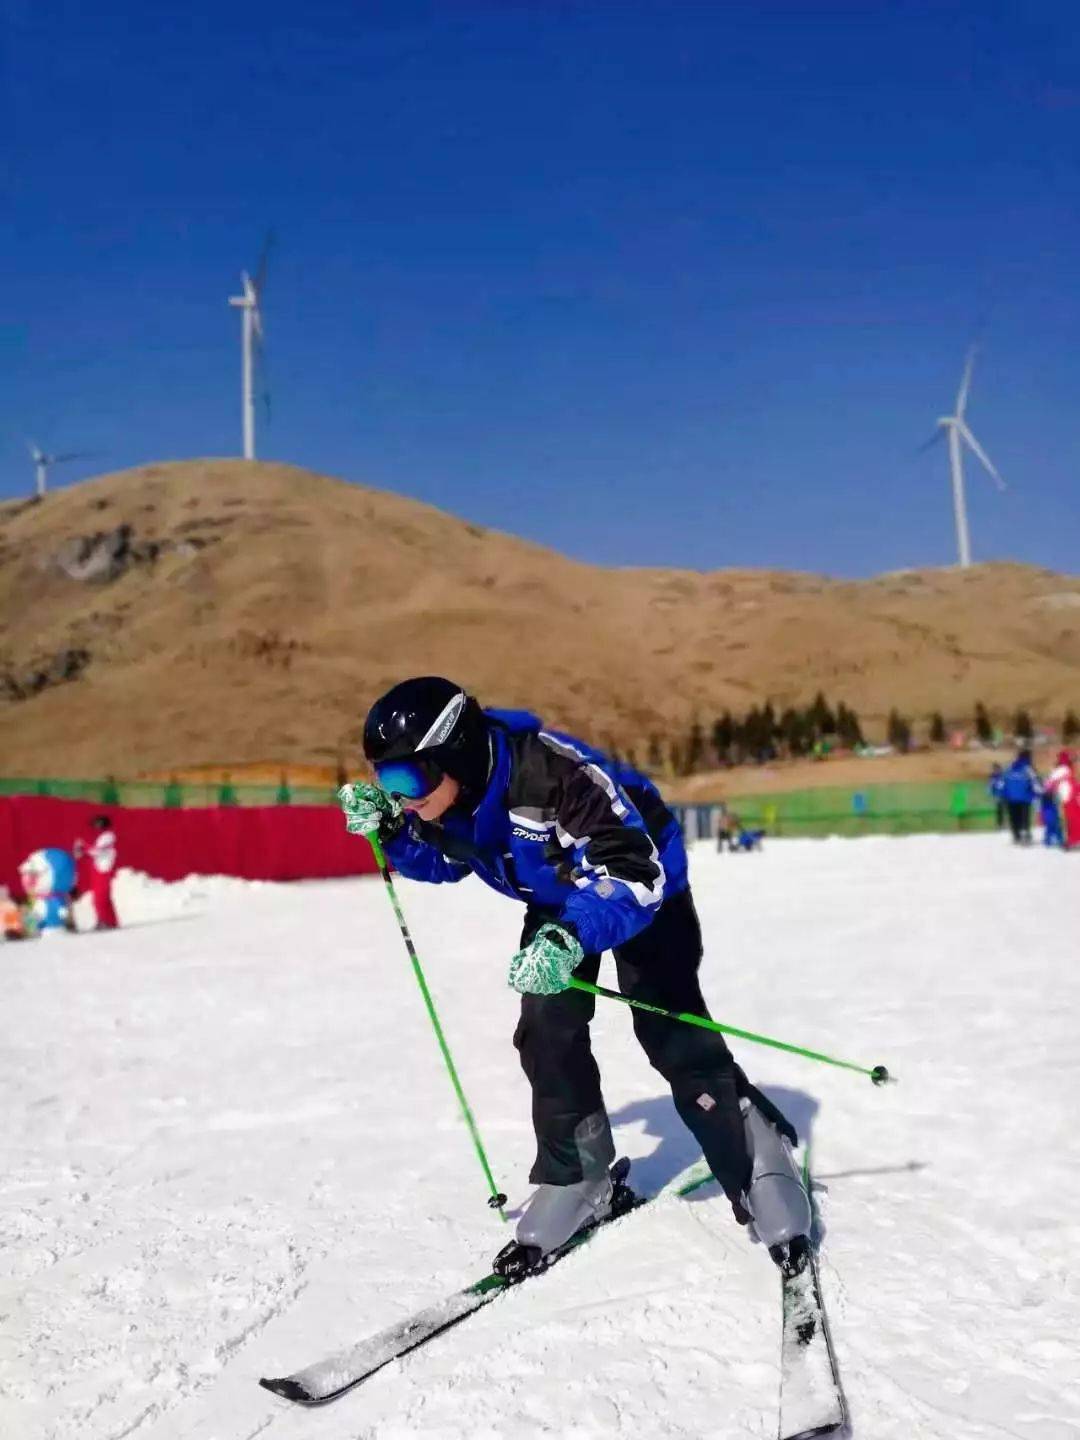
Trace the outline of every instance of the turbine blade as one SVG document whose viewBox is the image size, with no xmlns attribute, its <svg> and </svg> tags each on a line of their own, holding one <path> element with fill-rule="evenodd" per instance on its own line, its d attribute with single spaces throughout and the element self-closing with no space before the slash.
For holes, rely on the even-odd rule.
<svg viewBox="0 0 1080 1440">
<path fill-rule="evenodd" d="M 977 348 L 973 344 L 969 349 L 966 357 L 964 370 L 956 406 L 956 415 L 962 419 L 969 394 L 972 372 Z"/>
<path fill-rule="evenodd" d="M 931 437 L 918 447 L 915 453 L 920 454 L 924 453 L 940 443 L 945 438 L 945 427 L 940 425 L 931 436 Z"/>
<path fill-rule="evenodd" d="M 79 459 L 90 458 L 95 458 L 102 452 L 66 452 L 50 457 L 52 463 L 57 463 Z"/>
<path fill-rule="evenodd" d="M 966 424 L 961 420 L 957 425 L 962 438 L 995 481 L 999 489 L 1003 491 L 1007 488 L 1004 481 Z"/>
<path fill-rule="evenodd" d="M 276 232 L 271 228 L 266 234 L 255 275 L 254 286 L 256 296 L 260 296 L 265 285 L 270 255 L 276 243 Z"/>
</svg>

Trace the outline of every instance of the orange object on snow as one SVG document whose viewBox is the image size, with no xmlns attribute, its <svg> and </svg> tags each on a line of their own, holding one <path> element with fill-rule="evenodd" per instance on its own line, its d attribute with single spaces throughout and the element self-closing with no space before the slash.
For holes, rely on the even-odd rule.
<svg viewBox="0 0 1080 1440">
<path fill-rule="evenodd" d="M 7 939 L 12 940 L 25 938 L 27 934 L 26 926 L 21 908 L 11 897 L 9 893 L 0 894 L 0 930 Z"/>
</svg>

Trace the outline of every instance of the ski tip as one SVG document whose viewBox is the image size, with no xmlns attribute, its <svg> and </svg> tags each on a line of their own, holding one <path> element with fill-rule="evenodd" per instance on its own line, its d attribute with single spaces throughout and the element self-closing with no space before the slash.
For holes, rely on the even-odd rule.
<svg viewBox="0 0 1080 1440">
<path fill-rule="evenodd" d="M 305 1387 L 289 1376 L 281 1378 L 260 1378 L 259 1385 L 270 1392 L 295 1403 L 304 1404 L 312 1404 L 316 1400 Z"/>
</svg>

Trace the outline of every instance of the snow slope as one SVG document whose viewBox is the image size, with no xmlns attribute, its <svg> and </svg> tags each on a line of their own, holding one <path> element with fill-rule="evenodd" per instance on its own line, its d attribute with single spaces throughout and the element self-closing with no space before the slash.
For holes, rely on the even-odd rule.
<svg viewBox="0 0 1080 1440">
<path fill-rule="evenodd" d="M 7 1440 L 359 1440 L 363 1437 L 765 1437 L 775 1435 L 779 1318 L 778 1281 L 767 1258 L 738 1232 L 713 1188 L 626 1219 L 535 1285 L 511 1294 L 330 1409 L 302 1412 L 256 1388 L 258 1375 L 284 1373 L 383 1326 L 481 1274 L 503 1241 L 378 879 L 283 887 L 200 881 L 164 888 L 128 876 L 120 899 L 126 930 L 0 947 L 0 1434 Z M 1079 1147 L 1074 1111 L 1080 1080 L 1080 856 L 1014 850 L 997 836 L 774 843 L 758 856 L 693 855 L 694 883 L 706 936 L 705 989 L 717 1017 L 867 1064 L 886 1062 L 902 1082 L 883 1091 L 858 1076 L 741 1043 L 738 1057 L 811 1138 L 826 1234 L 822 1273 L 856 1436 L 874 1440 L 1080 1437 Z M 521 912 L 473 881 L 453 888 L 400 884 L 403 902 L 499 1181 L 520 1204 L 532 1155 L 528 1094 L 511 1042 L 516 999 L 503 983 Z M 624 1007 L 601 1001 L 593 1033 L 619 1143 L 640 1189 L 659 1189 L 696 1157 L 659 1080 L 634 1044 Z"/>
</svg>

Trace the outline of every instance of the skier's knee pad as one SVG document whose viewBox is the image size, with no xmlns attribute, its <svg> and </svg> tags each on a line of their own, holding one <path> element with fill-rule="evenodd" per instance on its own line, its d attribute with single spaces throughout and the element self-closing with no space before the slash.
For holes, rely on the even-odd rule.
<svg viewBox="0 0 1080 1440">
<path fill-rule="evenodd" d="M 796 1237 L 810 1235 L 812 1220 L 810 1203 L 789 1143 L 747 1098 L 741 1102 L 748 1151 L 751 1158 L 751 1176 L 745 1199 L 759 1239 L 768 1247 L 785 1243 Z"/>
</svg>

